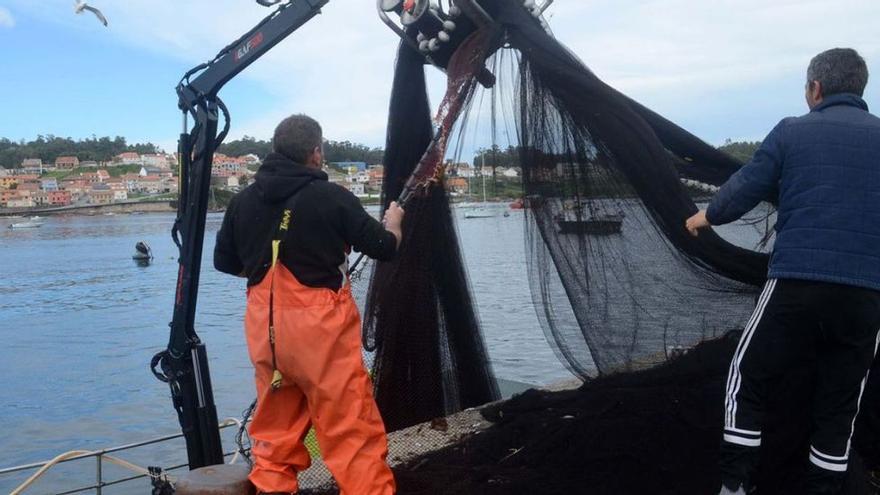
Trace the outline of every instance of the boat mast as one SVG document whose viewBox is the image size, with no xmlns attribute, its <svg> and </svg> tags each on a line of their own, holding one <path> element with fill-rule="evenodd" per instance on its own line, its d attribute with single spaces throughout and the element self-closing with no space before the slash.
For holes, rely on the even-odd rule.
<svg viewBox="0 0 880 495">
<path fill-rule="evenodd" d="M 482 193 L 483 203 L 487 202 L 486 196 L 485 179 L 484 168 L 485 170 L 485 151 L 481 156 L 481 164 L 480 173 L 482 181 Z"/>
</svg>

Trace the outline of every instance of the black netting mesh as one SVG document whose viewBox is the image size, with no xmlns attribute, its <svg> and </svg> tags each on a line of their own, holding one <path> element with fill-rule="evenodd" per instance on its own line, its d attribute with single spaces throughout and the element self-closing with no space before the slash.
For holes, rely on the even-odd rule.
<svg viewBox="0 0 880 495">
<path fill-rule="evenodd" d="M 499 80 L 490 98 L 493 129 L 498 119 L 513 127 L 513 142 L 504 143 L 518 150 L 527 215 L 525 227 L 533 297 L 544 330 L 559 356 L 581 377 L 642 367 L 663 361 L 672 354 L 744 324 L 753 305 L 756 289 L 764 282 L 768 257 L 759 247 L 769 223 L 729 228 L 730 241 L 710 230 L 695 239 L 684 229 L 684 220 L 696 211 L 700 190 L 683 185 L 683 177 L 708 185 L 721 185 L 741 164 L 606 85 L 539 25 L 535 18 L 516 2 L 488 1 L 480 2 L 504 29 L 506 46 L 490 61 Z M 765 205 L 752 215 L 757 219 L 766 218 L 773 210 Z"/>
<path fill-rule="evenodd" d="M 405 204 L 404 237 L 399 254 L 393 262 L 376 264 L 364 314 L 365 347 L 375 351 L 373 370 L 377 401 L 388 431 L 393 431 L 500 398 L 498 388 L 489 363 L 470 292 L 447 195 L 442 187 L 429 186 L 416 194 Z M 447 97 L 441 104 L 439 143 L 432 153 L 424 154 L 434 138 L 424 76 L 424 59 L 405 44 L 401 44 L 391 98 L 382 203 L 386 206 L 399 196 L 416 169 L 430 161 L 433 168 L 442 166 L 446 139 L 459 109 L 468 102 L 475 81 L 469 74 L 455 73 L 450 63 L 450 85 Z"/>
<path fill-rule="evenodd" d="M 550 48 L 545 54 L 530 49 L 521 59 L 522 70 L 515 101 L 527 213 L 526 227 L 533 293 L 551 342 L 581 377 L 662 362 L 674 348 L 691 346 L 743 323 L 751 308 L 755 287 L 763 281 L 767 257 L 741 249 L 708 232 L 695 239 L 684 230 L 684 220 L 697 210 L 691 192 L 683 186 L 672 156 L 648 126 L 617 93 L 601 83 L 567 52 Z M 511 46 L 534 44 L 535 40 L 511 36 Z M 573 313 L 576 322 L 558 317 L 559 309 Z M 714 181 L 721 182 L 726 177 L 720 173 Z"/>
<path fill-rule="evenodd" d="M 682 184 L 682 177 L 719 186 L 740 164 L 604 84 L 554 38 L 517 2 L 486 0 L 480 3 L 496 21 L 500 49 L 490 62 L 499 81 L 491 92 L 491 124 L 494 137 L 499 119 L 514 128 L 509 145 L 518 150 L 527 213 L 525 226 L 533 297 L 548 340 L 571 370 L 583 377 L 657 364 L 675 352 L 744 324 L 757 289 L 765 280 L 767 254 L 755 250 L 763 236 L 760 223 L 737 246 L 711 230 L 694 239 L 684 228 L 684 220 L 697 210 L 694 191 Z M 407 203 L 404 247 L 398 260 L 375 267 L 365 313 L 365 344 L 376 351 L 374 365 L 377 398 L 389 431 L 497 398 L 497 391 L 481 338 L 446 194 L 436 186 Z M 425 88 L 424 59 L 407 45 L 401 44 L 391 99 L 385 162 L 384 205 L 398 196 L 434 136 Z M 461 106 L 460 129 L 474 111 L 468 91 L 450 92 L 441 106 Z"/>
<path fill-rule="evenodd" d="M 459 131 L 463 137 L 468 123 L 490 122 L 493 144 L 514 148 L 522 174 L 528 272 L 534 304 L 547 339 L 571 371 L 588 381 L 582 389 L 561 394 L 528 393 L 499 407 L 494 428 L 461 444 L 395 468 L 404 493 L 496 493 L 517 493 L 565 484 L 565 494 L 584 486 L 639 486 L 615 493 L 702 493 L 718 484 L 715 466 L 720 427 L 723 383 L 735 332 L 745 325 L 766 275 L 774 218 L 773 205 L 763 204 L 742 221 L 692 237 L 683 224 L 741 164 L 603 83 L 541 25 L 519 0 L 479 0 L 494 22 L 496 52 L 488 62 L 499 81 L 492 90 L 459 93 Z M 375 351 L 374 371 L 377 399 L 389 432 L 498 397 L 498 393 L 479 330 L 446 193 L 433 186 L 407 204 L 403 248 L 398 261 L 374 266 L 365 311 L 365 344 Z M 390 108 L 385 165 L 384 205 L 397 197 L 433 138 L 422 57 L 403 43 L 399 51 Z M 809 419 L 801 413 L 809 402 L 810 375 L 805 369 L 793 370 L 770 414 L 778 425 L 767 449 L 765 486 L 795 489 L 802 464 L 797 456 L 805 442 Z M 875 466 L 876 415 L 863 414 L 854 443 Z M 683 434 L 667 438 L 655 430 L 660 419 Z M 685 488 L 669 475 L 693 475 L 693 486 Z M 638 373 L 628 373 L 672 360 L 669 365 Z M 877 404 L 876 381 L 866 402 Z M 653 468 L 665 462 L 680 472 Z M 684 361 L 670 359 L 692 350 Z M 477 102 L 489 100 L 489 111 Z"/>
</svg>

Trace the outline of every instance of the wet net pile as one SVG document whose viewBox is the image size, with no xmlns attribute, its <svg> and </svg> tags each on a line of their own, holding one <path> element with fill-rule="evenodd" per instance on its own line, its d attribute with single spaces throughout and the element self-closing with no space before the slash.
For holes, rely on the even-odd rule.
<svg viewBox="0 0 880 495">
<path fill-rule="evenodd" d="M 728 364 L 739 336 L 737 332 L 701 344 L 684 355 L 647 370 L 605 376 L 586 382 L 580 389 L 557 392 L 531 390 L 504 403 L 485 408 L 482 413 L 495 424 L 491 428 L 456 445 L 429 454 L 394 470 L 400 494 L 414 495 L 443 494 L 557 494 L 634 495 L 647 493 L 670 495 L 703 495 L 717 493 L 720 481 L 717 467 L 723 414 L 721 406 Z M 802 482 L 810 421 L 801 412 L 810 405 L 811 376 L 804 370 L 792 370 L 776 385 L 767 408 L 771 421 L 765 431 L 760 472 L 756 480 L 759 495 L 800 495 L 807 492 Z M 855 447 L 863 456 L 853 455 L 843 495 L 869 495 L 865 468 L 876 455 L 877 445 L 869 441 L 880 433 L 864 415 L 856 425 Z M 876 408 L 880 403 L 876 387 L 867 393 Z"/>
</svg>

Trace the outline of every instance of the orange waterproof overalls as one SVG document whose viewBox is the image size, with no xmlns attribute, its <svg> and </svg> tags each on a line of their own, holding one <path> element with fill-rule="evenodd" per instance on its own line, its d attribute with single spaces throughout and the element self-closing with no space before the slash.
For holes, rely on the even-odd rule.
<svg viewBox="0 0 880 495">
<path fill-rule="evenodd" d="M 273 242 L 273 260 L 268 273 L 259 284 L 248 289 L 245 330 L 250 357 L 254 365 L 257 394 L 257 407 L 249 430 L 255 463 L 249 478 L 259 490 L 265 492 L 297 492 L 297 473 L 310 467 L 311 459 L 304 442 L 310 427 L 314 425 L 323 460 L 339 485 L 341 495 L 389 495 L 395 492 L 395 480 L 386 462 L 387 442 L 384 426 L 372 394 L 372 384 L 363 364 L 360 339 L 361 319 L 346 280 L 339 291 L 304 286 L 278 259 L 281 238 L 287 229 L 291 211 L 285 209 L 285 217 Z M 270 342 L 270 317 L 273 325 L 274 342 Z M 273 372 L 275 380 L 281 378 L 276 389 L 273 385 Z"/>
</svg>

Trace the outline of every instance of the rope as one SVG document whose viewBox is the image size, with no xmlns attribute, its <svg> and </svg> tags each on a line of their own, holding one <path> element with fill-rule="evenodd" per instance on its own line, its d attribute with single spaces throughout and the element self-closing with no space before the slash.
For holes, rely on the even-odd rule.
<svg viewBox="0 0 880 495">
<path fill-rule="evenodd" d="M 45 474 L 48 470 L 58 464 L 74 457 L 85 456 L 95 456 L 141 475 L 151 477 L 151 472 L 147 469 L 122 459 L 106 454 L 102 454 L 103 450 L 94 451 L 80 450 L 73 450 L 59 455 L 42 465 L 39 469 L 16 488 L 11 491 L 9 495 L 19 495 Z M 219 424 L 222 427 L 234 424 L 242 429 L 242 422 L 235 418 L 227 418 Z M 240 451 L 235 453 L 229 463 L 234 464 L 240 456 Z M 166 478 L 173 483 L 175 477 L 169 477 L 166 473 Z"/>
<path fill-rule="evenodd" d="M 238 427 L 238 431 L 243 430 L 244 426 L 243 422 L 235 418 L 229 418 L 224 420 L 224 424 L 228 424 L 233 423 Z M 233 464 L 237 461 L 240 456 L 242 450 L 239 450 L 234 453 L 228 464 Z"/>
<path fill-rule="evenodd" d="M 252 466 L 253 464 L 249 452 L 251 447 L 251 443 L 249 435 L 247 431 L 246 426 L 254 412 L 257 405 L 257 401 L 255 398 L 254 400 L 247 409 L 243 412 L 241 421 L 239 424 L 239 428 L 234 439 L 238 448 L 237 453 L 244 457 L 248 464 Z M 245 446 L 245 442 L 247 442 L 247 446 Z"/>
<path fill-rule="evenodd" d="M 124 460 L 113 456 L 100 454 L 101 451 L 94 451 L 74 450 L 59 455 L 54 458 L 45 464 L 18 487 L 9 493 L 12 495 L 19 495 L 47 472 L 51 468 L 57 464 L 73 457 L 85 455 L 98 455 L 103 459 L 141 475 L 150 476 L 150 472 L 146 469 Z"/>
</svg>

